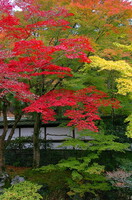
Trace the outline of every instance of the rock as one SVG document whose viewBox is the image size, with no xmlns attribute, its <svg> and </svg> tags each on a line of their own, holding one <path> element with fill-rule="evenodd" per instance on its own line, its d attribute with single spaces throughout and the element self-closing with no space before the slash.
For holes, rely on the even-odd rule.
<svg viewBox="0 0 132 200">
<path fill-rule="evenodd" d="M 17 175 L 17 176 L 14 177 L 11 181 L 11 185 L 18 184 L 16 183 L 24 182 L 25 181 L 24 177 L 21 177 Z"/>
<path fill-rule="evenodd" d="M 5 173 L 0 174 L 0 194 L 2 192 L 4 188 L 6 188 L 10 186 L 10 182 L 11 180 L 8 174 L 4 172 Z"/>
</svg>

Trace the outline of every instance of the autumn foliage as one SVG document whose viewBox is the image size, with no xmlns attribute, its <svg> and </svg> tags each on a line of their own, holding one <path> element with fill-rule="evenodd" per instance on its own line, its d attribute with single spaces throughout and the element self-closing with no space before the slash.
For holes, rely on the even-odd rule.
<svg viewBox="0 0 132 200">
<path fill-rule="evenodd" d="M 58 7 L 48 10 L 41 10 L 39 6 L 32 1 L 23 1 L 16 4 L 21 8 L 20 17 L 16 16 L 10 10 L 11 6 L 8 1 L 1 1 L 0 5 L 3 9 L 2 10 L 0 22 L 0 34 L 3 34 L 3 41 L 1 42 L 0 59 L 0 95 L 1 99 L 9 93 L 19 100 L 27 103 L 27 107 L 23 110 L 26 112 L 36 112 L 42 114 L 42 120 L 46 123 L 49 121 L 54 121 L 56 116 L 55 109 L 57 107 L 65 107 L 63 115 L 70 119 L 68 126 L 74 126 L 80 129 L 89 129 L 96 132 L 98 130 L 93 121 L 100 119 L 98 111 L 98 107 L 111 105 L 114 107 L 118 107 L 118 101 L 109 99 L 106 94 L 91 87 L 76 91 L 73 91 L 61 88 L 60 81 L 69 76 L 72 76 L 72 67 L 66 66 L 60 64 L 64 59 L 69 60 L 75 60 L 79 62 L 91 63 L 90 59 L 87 57 L 87 53 L 94 52 L 87 37 L 83 36 L 71 35 L 66 37 L 65 32 L 69 33 L 68 31 L 72 29 L 67 18 L 72 17 L 73 14 L 68 12 L 65 8 Z M 46 31 L 56 32 L 59 30 L 62 36 L 57 39 L 54 37 L 49 39 L 49 42 L 45 36 Z M 39 38 L 39 31 L 43 32 L 43 40 Z M 49 88 L 46 86 L 52 81 Z M 7 6 L 9 11 L 6 12 Z M 22 20 L 25 20 L 23 24 Z"/>
</svg>

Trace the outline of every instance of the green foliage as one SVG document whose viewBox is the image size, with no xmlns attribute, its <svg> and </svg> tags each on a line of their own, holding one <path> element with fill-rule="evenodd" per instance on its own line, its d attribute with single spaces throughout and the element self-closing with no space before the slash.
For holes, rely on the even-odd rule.
<svg viewBox="0 0 132 200">
<path fill-rule="evenodd" d="M 64 171 L 59 169 L 53 170 L 53 169 L 48 171 L 48 169 L 46 173 L 44 173 L 39 171 L 33 170 L 30 169 L 30 170 L 25 171 L 24 175 L 26 178 L 27 179 L 32 182 L 35 183 L 42 185 L 42 187 L 40 193 L 43 197 L 46 200 L 50 200 L 55 199 L 60 200 L 64 200 L 65 198 L 66 193 L 67 189 L 67 184 L 66 180 L 69 175 L 70 175 L 68 171 Z"/>
<path fill-rule="evenodd" d="M 120 164 L 119 168 L 127 172 L 131 172 L 132 168 L 132 157 L 128 158 L 130 157 L 126 158 L 122 157 L 124 158 L 119 157 L 119 159 L 117 156 L 116 161 L 119 162 L 120 162 Z"/>
<path fill-rule="evenodd" d="M 80 197 L 85 195 L 85 193 L 94 194 L 96 195 L 99 189 L 100 190 L 106 190 L 110 189 L 110 188 L 105 178 L 102 174 L 103 170 L 104 170 L 104 166 L 102 166 L 97 163 L 91 163 L 91 161 L 89 165 L 86 161 L 84 163 L 81 158 L 80 160 L 75 158 L 70 158 L 67 160 L 62 161 L 55 166 L 54 165 L 54 169 L 52 165 L 52 170 L 57 171 L 66 171 L 68 170 L 70 174 L 66 177 L 66 181 L 68 185 L 69 191 L 67 194 L 71 196 L 77 195 L 81 196 Z M 43 167 L 37 170 L 42 171 L 44 172 L 44 173 L 51 170 L 51 166 L 46 166 L 48 167 Z"/>
<path fill-rule="evenodd" d="M 10 149 L 27 149 L 26 145 L 24 144 L 28 142 L 28 147 L 29 145 L 31 149 L 32 145 L 32 143 L 33 139 L 32 136 L 25 136 L 27 137 L 22 136 L 22 137 L 15 138 L 15 139 L 11 141 L 7 148 Z"/>
<path fill-rule="evenodd" d="M 97 56 L 91 56 L 90 58 L 92 61 L 90 65 L 89 64 L 85 64 L 84 71 L 88 72 L 91 69 L 89 68 L 93 68 L 98 71 L 109 71 L 112 75 L 113 76 L 109 77 L 110 80 L 108 85 L 111 85 L 110 90 L 111 94 L 115 96 L 115 95 L 120 94 L 120 96 L 126 96 L 126 100 L 127 99 L 131 101 L 132 97 L 132 75 L 132 69 L 130 64 L 123 60 L 113 61 L 104 59 Z M 131 107 L 131 103 L 130 105 L 126 104 L 129 109 L 130 114 L 126 120 L 127 121 L 129 121 L 129 124 L 127 128 L 126 135 L 131 138 L 132 136 L 132 125 L 131 120 L 132 122 Z M 126 45 L 120 45 L 120 44 L 117 46 L 124 48 L 126 47 L 124 46 Z M 126 46 L 127 49 L 128 47 L 128 50 L 131 50 L 131 46 Z M 111 82 L 113 78 L 113 83 L 111 83 Z M 116 71 L 116 75 L 115 73 Z M 118 75 L 117 73 L 118 71 Z"/>
<path fill-rule="evenodd" d="M 8 189 L 5 190 L 4 195 L 3 193 L 0 197 L 0 200 L 38 200 L 42 199 L 42 197 L 37 191 L 42 187 L 39 185 L 35 184 L 28 181 L 23 181 L 25 182 L 22 182 L 18 184 L 12 186 Z"/>
<path fill-rule="evenodd" d="M 66 180 L 69 188 L 69 192 L 67 194 L 70 196 L 78 195 L 81 197 L 85 196 L 86 193 L 90 194 L 94 194 L 96 196 L 98 195 L 99 191 L 103 191 L 111 189 L 103 173 L 105 169 L 105 166 L 99 164 L 99 161 L 101 152 L 108 150 L 117 151 L 124 151 L 127 147 L 128 149 L 128 144 L 122 144 L 118 142 L 114 141 L 118 138 L 117 137 L 112 135 L 105 135 L 102 133 L 90 133 L 89 131 L 85 130 L 86 131 L 79 132 L 79 137 L 76 139 L 70 139 L 64 142 L 63 144 L 64 148 L 66 146 L 71 147 L 79 151 L 85 150 L 86 154 L 85 156 L 77 157 L 71 157 L 66 160 L 61 160 L 58 164 L 54 165 L 50 165 L 39 168 L 37 171 L 45 173 L 59 170 L 62 171 L 67 171 L 70 173 L 68 177 L 66 177 Z M 80 139 L 86 137 L 88 136 L 91 137 L 87 140 L 84 141 Z"/>
<path fill-rule="evenodd" d="M 64 146 L 72 146 L 79 149 L 79 148 L 83 150 L 96 151 L 97 153 L 101 153 L 102 151 L 111 150 L 118 151 L 122 151 L 122 152 L 129 147 L 129 144 L 125 143 L 126 144 L 117 142 L 115 141 L 119 138 L 113 135 L 105 135 L 102 133 L 91 133 L 87 130 L 83 130 L 85 131 L 79 132 L 80 137 L 79 135 L 78 139 L 70 139 L 64 142 L 63 145 Z M 88 137 L 92 138 L 86 142 L 81 140 L 81 138 L 89 136 Z"/>
</svg>

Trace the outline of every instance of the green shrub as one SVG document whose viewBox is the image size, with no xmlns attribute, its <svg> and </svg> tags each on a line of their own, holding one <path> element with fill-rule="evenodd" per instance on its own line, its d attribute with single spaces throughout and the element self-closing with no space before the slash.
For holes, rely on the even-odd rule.
<svg viewBox="0 0 132 200">
<path fill-rule="evenodd" d="M 23 181 L 25 182 L 22 182 L 18 184 L 16 184 L 12 186 L 8 189 L 5 190 L 4 194 L 0 195 L 0 200 L 38 200 L 42 199 L 42 197 L 38 192 L 38 190 L 42 187 L 39 185 L 35 184 L 28 181 Z"/>
<path fill-rule="evenodd" d="M 42 195 L 45 200 L 65 200 L 66 193 L 68 190 L 67 179 L 70 175 L 70 173 L 66 171 L 61 171 L 60 169 L 53 171 L 45 173 L 39 171 L 28 169 L 30 170 L 25 171 L 24 176 L 28 180 L 35 183 L 42 185 L 42 187 L 39 193 Z"/>
<path fill-rule="evenodd" d="M 115 151 L 124 152 L 124 150 L 130 145 L 126 144 L 122 144 L 118 142 L 116 142 L 117 137 L 112 135 L 105 135 L 101 133 L 95 134 L 97 133 L 93 133 L 91 134 L 88 130 L 81 132 L 79 134 L 80 137 L 75 139 L 70 139 L 64 142 L 62 146 L 67 147 L 67 146 L 75 149 L 78 151 L 85 151 L 85 155 L 68 158 L 67 160 L 63 160 L 58 163 L 59 164 L 44 166 L 37 170 L 40 172 L 44 172 L 44 173 L 56 171 L 56 172 L 60 170 L 60 171 L 69 172 L 69 176 L 67 178 L 66 176 L 67 188 L 67 194 L 72 197 L 78 196 L 79 198 L 84 197 L 89 194 L 90 198 L 88 199 L 92 199 L 93 196 L 98 196 L 101 191 L 105 191 L 110 189 L 109 185 L 104 174 L 105 166 L 99 164 L 101 152 L 109 150 L 110 151 Z M 86 136 L 90 136 L 91 140 L 84 141 L 80 138 Z"/>
</svg>

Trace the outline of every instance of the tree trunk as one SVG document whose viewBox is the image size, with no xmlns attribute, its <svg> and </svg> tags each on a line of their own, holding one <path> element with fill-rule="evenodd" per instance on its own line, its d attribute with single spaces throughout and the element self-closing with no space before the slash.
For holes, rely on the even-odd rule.
<svg viewBox="0 0 132 200">
<path fill-rule="evenodd" d="M 9 103 L 4 96 L 3 101 L 2 109 L 3 119 L 3 131 L 0 136 L 0 174 L 5 171 L 5 139 L 8 129 L 7 113 L 7 108 L 8 110 Z"/>
<path fill-rule="evenodd" d="M 34 126 L 33 141 L 33 167 L 35 168 L 39 167 L 40 161 L 40 149 L 39 138 L 41 123 L 41 115 L 40 113 L 36 113 L 35 118 L 36 116 Z"/>
<path fill-rule="evenodd" d="M 3 141 L 1 135 L 0 137 L 0 174 L 5 171 L 5 163 L 4 150 L 4 146 Z"/>
<path fill-rule="evenodd" d="M 23 114 L 24 113 L 20 113 L 20 115 L 19 113 L 15 119 L 14 123 L 9 134 L 6 142 L 5 143 L 5 147 L 7 147 L 10 143 L 15 131 L 15 130 L 17 127 L 18 122 L 20 121 Z"/>
</svg>

